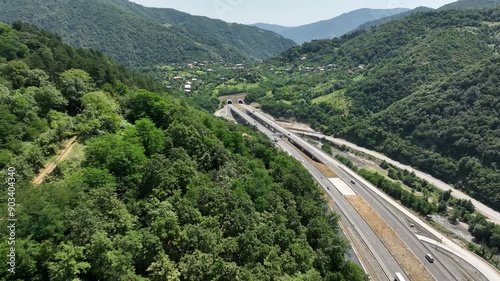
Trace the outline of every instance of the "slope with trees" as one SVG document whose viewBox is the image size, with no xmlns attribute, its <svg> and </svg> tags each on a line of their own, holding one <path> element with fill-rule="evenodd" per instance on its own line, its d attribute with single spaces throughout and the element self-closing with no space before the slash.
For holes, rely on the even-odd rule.
<svg viewBox="0 0 500 281">
<path fill-rule="evenodd" d="M 369 30 L 379 25 L 393 21 L 402 19 L 414 13 L 419 12 L 424 12 L 433 11 L 433 9 L 431 8 L 425 7 L 421 6 L 423 7 L 418 7 L 414 9 L 394 15 L 385 17 L 380 19 L 378 19 L 364 23 L 360 25 L 355 29 L 354 29 L 350 32 L 356 32 L 360 30 Z"/>
<path fill-rule="evenodd" d="M 436 176 L 455 185 L 494 208 L 500 210 L 498 157 L 498 89 L 494 88 L 497 83 L 500 9 L 484 10 L 456 10 L 415 13 L 401 20 L 388 23 L 368 31 L 360 31 L 338 39 L 316 41 L 291 49 L 258 70 L 265 72 L 266 80 L 261 85 L 265 90 L 254 99 L 263 104 L 263 109 L 277 116 L 300 119 L 327 133 L 346 138 L 366 147 L 378 150 Z"/>
<path fill-rule="evenodd" d="M 232 124 L 190 107 L 185 101 L 166 94 L 155 93 L 156 83 L 118 66 L 98 52 L 71 48 L 56 37 L 26 24 L 16 24 L 13 28 L 0 24 L 0 146 L 1 172 L 15 179 L 15 212 L 16 224 L 15 247 L 15 274 L 4 270 L 0 273 L 1 280 L 294 280 L 366 280 L 360 267 L 345 259 L 346 243 L 338 234 L 337 215 L 326 215 L 326 205 L 313 179 L 299 163 L 283 153 L 278 153 L 269 140 L 247 128 Z M 43 184 L 35 188 L 30 183 L 33 173 L 53 154 L 61 140 L 75 135 L 85 145 L 84 154 L 61 164 Z M 0 253 L 4 258 L 10 253 L 12 245 L 1 243 Z M 8 231 L 2 231 L 0 239 L 7 241 Z M 0 223 L 5 230 L 8 223 L 4 216 Z M 1 201 L 7 202 L 7 192 L 2 192 Z"/>
<path fill-rule="evenodd" d="M 445 5 L 438 9 L 443 10 L 458 10 L 477 9 L 481 9 L 496 8 L 500 6 L 500 1 L 498 0 L 459 0 L 446 5 Z"/>
<path fill-rule="evenodd" d="M 35 24 L 62 37 L 66 42 L 78 47 L 98 49 L 121 63 L 134 66 L 201 60 L 225 61 L 236 62 L 262 60 L 278 54 L 295 44 L 291 41 L 272 32 L 261 30 L 257 28 L 238 24 L 229 24 L 222 21 L 193 16 L 170 9 L 147 8 L 125 0 L 57 1 L 52 0 L 36 3 L 27 0 L 17 1 L 0 1 L 0 21 L 11 23 L 21 20 Z"/>
</svg>

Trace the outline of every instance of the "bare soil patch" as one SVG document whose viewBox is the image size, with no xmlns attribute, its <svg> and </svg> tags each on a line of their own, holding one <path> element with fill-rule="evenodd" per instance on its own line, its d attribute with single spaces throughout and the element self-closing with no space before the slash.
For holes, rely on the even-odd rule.
<svg viewBox="0 0 500 281">
<path fill-rule="evenodd" d="M 66 158 L 71 152 L 73 148 L 76 143 L 75 142 L 77 137 L 76 136 L 67 141 L 67 142 L 64 146 L 63 150 L 61 151 L 55 161 L 48 162 L 45 166 L 33 180 L 32 182 L 34 185 L 38 185 L 42 183 L 45 177 L 51 173 L 57 166 L 60 162 L 64 161 Z"/>
<path fill-rule="evenodd" d="M 312 132 L 316 132 L 309 126 L 305 124 L 292 121 L 285 121 L 279 120 L 281 121 L 275 121 L 276 123 L 285 128 L 289 129 L 293 129 L 303 131 Z"/>
</svg>

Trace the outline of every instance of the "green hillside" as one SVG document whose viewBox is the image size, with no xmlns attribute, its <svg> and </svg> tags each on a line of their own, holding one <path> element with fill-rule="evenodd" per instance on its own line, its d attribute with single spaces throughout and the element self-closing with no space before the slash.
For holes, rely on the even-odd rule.
<svg viewBox="0 0 500 281">
<path fill-rule="evenodd" d="M 476 9 L 480 9 L 495 8 L 500 6 L 500 1 L 498 0 L 458 0 L 458 1 L 445 5 L 442 7 L 438 9 L 443 10 L 452 10 L 450 9 L 459 10 Z"/>
<path fill-rule="evenodd" d="M 360 143 L 369 145 L 386 152 L 392 157 L 400 159 L 448 181 L 456 183 L 456 187 L 465 190 L 487 204 L 498 209 L 500 198 L 500 172 L 498 168 L 500 161 L 500 95 L 498 87 L 500 72 L 500 57 L 496 56 L 452 75 L 435 83 L 424 86 L 415 91 L 408 97 L 396 102 L 385 110 L 373 116 L 365 123 L 353 126 L 349 137 Z"/>
<path fill-rule="evenodd" d="M 1 202 L 16 202 L 10 213 L 3 212 L 0 227 L 7 230 L 8 219 L 15 219 L 15 274 L 3 269 L 0 273 L 0 280 L 173 280 L 346 280 L 365 281 L 361 268 L 345 259 L 347 243 L 338 234 L 337 215 L 326 215 L 326 203 L 313 179 L 301 164 L 284 153 L 279 153 L 266 137 L 188 106 L 185 101 L 173 97 L 174 93 L 156 93 L 157 83 L 117 65 L 98 52 L 73 48 L 62 43 L 59 38 L 26 24 L 17 24 L 12 28 L 2 23 L 0 27 L 0 168 L 5 180 L 5 189 L 0 198 Z M 39 187 L 30 183 L 33 177 L 49 158 L 53 158 L 64 142 L 75 135 L 79 144 Z M 7 242 L 0 245 L 0 254 L 5 257 L 11 254 L 10 233 L 2 230 L 0 238 Z"/>
<path fill-rule="evenodd" d="M 352 32 L 356 32 L 362 30 L 368 30 L 385 23 L 393 21 L 402 19 L 414 13 L 419 12 L 424 12 L 433 11 L 433 9 L 432 8 L 424 7 L 417 7 L 417 8 L 404 12 L 395 15 L 389 16 L 379 19 L 367 22 L 358 26 L 357 28 L 351 31 Z"/>
<path fill-rule="evenodd" d="M 281 52 L 294 45 L 292 41 L 271 32 L 248 26 L 236 24 L 229 24 L 222 21 L 193 16 L 170 9 L 147 8 L 124 0 L 107 0 L 73 1 L 67 0 L 57 1 L 53 0 L 34 3 L 29 0 L 16 1 L 0 1 L 0 21 L 11 23 L 20 20 L 33 23 L 49 31 L 57 33 L 68 43 L 80 47 L 97 49 L 122 63 L 134 66 L 200 60 L 239 62 L 260 60 L 268 58 Z"/>
<path fill-rule="evenodd" d="M 263 75 L 261 86 L 263 93 L 251 94 L 250 99 L 263 103 L 263 109 L 277 116 L 295 118 L 302 120 L 325 132 L 346 138 L 366 147 L 381 151 L 453 184 L 500 211 L 500 180 L 498 146 L 500 139 L 498 132 L 498 88 L 493 87 L 498 82 L 496 69 L 500 43 L 500 9 L 475 11 L 471 10 L 461 11 L 457 10 L 415 13 L 401 20 L 390 22 L 368 31 L 359 31 L 339 39 L 315 41 L 293 48 L 256 70 Z M 464 174 L 463 165 L 475 171 Z M 457 89 L 455 84 L 463 80 L 468 81 Z M 416 101 L 425 101 L 421 106 Z M 268 90 L 273 95 L 265 94 Z"/>
<path fill-rule="evenodd" d="M 486 9 L 495 8 L 500 6 L 500 0 L 461 0 L 442 6 L 437 10 L 453 10 L 482 9 Z M 418 7 L 414 9 L 403 13 L 402 13 L 376 20 L 365 23 L 361 25 L 353 31 L 364 30 L 368 30 L 376 26 L 392 21 L 401 19 L 406 17 L 416 12 L 423 12 L 432 11 L 432 8 L 422 7 Z"/>
</svg>

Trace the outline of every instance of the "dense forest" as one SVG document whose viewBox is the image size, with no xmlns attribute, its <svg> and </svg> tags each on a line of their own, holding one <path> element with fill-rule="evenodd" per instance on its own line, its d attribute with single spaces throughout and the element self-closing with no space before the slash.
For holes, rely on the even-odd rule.
<svg viewBox="0 0 500 281">
<path fill-rule="evenodd" d="M 449 10 L 453 9 L 458 10 L 463 9 L 461 10 L 470 9 L 480 9 L 491 8 L 495 8 L 500 6 L 500 1 L 498 0 L 459 0 L 446 5 L 445 5 L 439 9 L 441 10 Z"/>
<path fill-rule="evenodd" d="M 403 19 L 387 23 L 368 31 L 359 31 L 337 39 L 316 41 L 292 48 L 277 58 L 255 67 L 254 74 L 260 76 L 257 90 L 249 91 L 248 100 L 260 102 L 264 110 L 279 117 L 294 118 L 301 120 L 324 132 L 348 139 L 366 147 L 380 151 L 453 184 L 496 209 L 500 211 L 499 182 L 500 137 L 499 132 L 499 96 L 498 88 L 500 13 L 499 9 L 484 10 L 455 10 L 414 13 Z"/>
<path fill-rule="evenodd" d="M 18 23 L 12 27 L 0 24 L 0 168 L 4 178 L 14 178 L 15 211 L 7 216 L 16 218 L 15 245 L 0 244 L 0 254 L 5 258 L 15 246 L 15 274 L 2 269 L 0 280 L 305 280 L 366 280 L 361 268 L 345 259 L 347 243 L 340 237 L 336 214 L 326 214 L 326 205 L 314 180 L 299 163 L 283 153 L 279 153 L 265 137 L 247 128 L 232 124 L 189 106 L 185 101 L 159 92 L 159 84 L 115 64 L 97 51 L 76 49 L 62 43 L 59 37 L 39 30 L 31 25 Z M 41 186 L 33 186 L 30 182 L 44 162 L 58 150 L 61 142 L 75 135 L 84 151 L 59 165 Z M 7 202 L 8 193 L 4 187 L 0 196 L 2 202 Z M 8 223 L 4 212 L 0 227 L 7 230 Z M 7 241 L 8 231 L 1 231 L 0 240 Z"/>
<path fill-rule="evenodd" d="M 355 29 L 353 29 L 350 33 L 356 32 L 362 30 L 369 30 L 379 25 L 393 21 L 402 19 L 416 12 L 425 12 L 434 10 L 432 8 L 424 7 L 422 6 L 405 12 L 390 16 L 375 20 L 367 22 L 359 26 Z"/>
<path fill-rule="evenodd" d="M 239 24 L 231 24 L 218 20 L 195 16 L 169 9 L 147 8 L 125 0 L 104 0 L 76 1 L 62 0 L 38 1 L 23 0 L 19 1 L 0 1 L 0 22 L 13 23 L 20 20 L 32 23 L 59 35 L 68 43 L 78 47 L 98 49 L 118 62 L 131 66 L 148 65 L 177 62 L 210 61 L 241 62 L 262 60 L 276 55 L 294 45 L 294 42 L 275 33 Z"/>
</svg>

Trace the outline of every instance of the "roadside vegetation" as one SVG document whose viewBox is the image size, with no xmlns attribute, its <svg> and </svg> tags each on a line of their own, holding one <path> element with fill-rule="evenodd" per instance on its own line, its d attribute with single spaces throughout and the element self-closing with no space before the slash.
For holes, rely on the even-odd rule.
<svg viewBox="0 0 500 281">
<path fill-rule="evenodd" d="M 299 120 L 324 133 L 347 139 L 361 146 L 381 152 L 403 163 L 409 164 L 451 184 L 495 209 L 500 211 L 500 188 L 498 120 L 499 95 L 497 87 L 500 67 L 498 56 L 498 21 L 500 13 L 498 9 L 482 10 L 417 12 L 401 20 L 390 22 L 369 31 L 361 31 L 333 40 L 319 40 L 290 49 L 279 57 L 256 67 L 263 77 L 260 84 L 265 90 L 255 100 L 262 105 L 262 109 L 276 117 Z"/>
<path fill-rule="evenodd" d="M 62 43 L 58 37 L 44 32 L 30 25 L 18 23 L 13 28 L 0 24 L 0 173 L 6 177 L 9 167 L 15 168 L 16 229 L 15 236 L 16 272 L 11 275 L 6 269 L 0 272 L 0 280 L 291 280 L 367 280 L 361 268 L 345 258 L 347 242 L 339 236 L 338 217 L 334 214 L 326 214 L 326 203 L 313 179 L 299 163 L 283 153 L 279 153 L 265 137 L 247 128 L 224 121 L 191 106 L 186 101 L 175 97 L 183 94 L 180 90 L 163 91 L 164 85 L 117 65 L 97 51 L 75 49 Z M 32 178 L 64 141 L 74 136 L 78 137 L 79 144 L 73 156 L 59 165 L 43 183 L 35 187 L 31 183 Z M 1 242 L 0 254 L 5 257 L 10 253 L 10 245 Z M 0 240 L 7 241 L 8 231 L 1 231 Z M 1 202 L 7 202 L 6 190 L 0 196 Z M 0 227 L 6 230 L 5 212 Z"/>
</svg>

